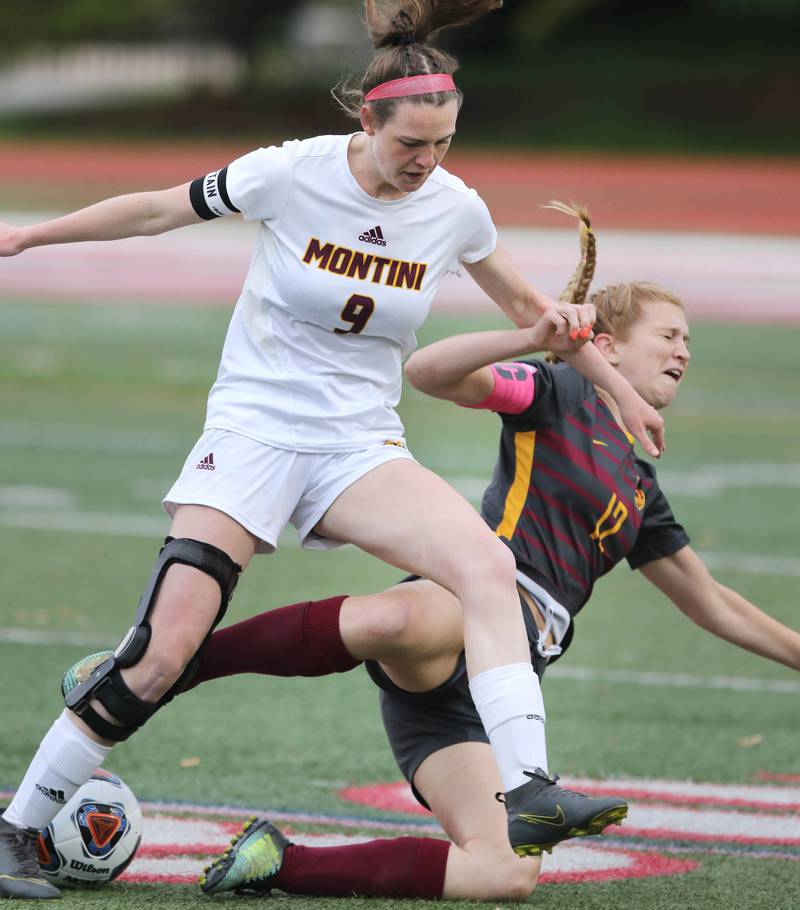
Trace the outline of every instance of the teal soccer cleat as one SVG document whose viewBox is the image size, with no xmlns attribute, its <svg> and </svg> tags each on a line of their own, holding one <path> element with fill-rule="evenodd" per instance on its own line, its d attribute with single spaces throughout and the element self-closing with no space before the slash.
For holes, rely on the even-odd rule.
<svg viewBox="0 0 800 910">
<path fill-rule="evenodd" d="M 233 840 L 222 856 L 206 867 L 199 881 L 203 892 L 210 895 L 231 891 L 261 895 L 270 895 L 273 885 L 273 880 L 281 868 L 286 848 L 291 845 L 287 838 L 268 821 L 252 816 Z"/>
<path fill-rule="evenodd" d="M 64 698 L 78 685 L 86 681 L 96 668 L 106 660 L 113 655 L 113 651 L 108 650 L 91 654 L 79 660 L 66 671 L 62 679 L 61 687 L 61 691 Z"/>
</svg>

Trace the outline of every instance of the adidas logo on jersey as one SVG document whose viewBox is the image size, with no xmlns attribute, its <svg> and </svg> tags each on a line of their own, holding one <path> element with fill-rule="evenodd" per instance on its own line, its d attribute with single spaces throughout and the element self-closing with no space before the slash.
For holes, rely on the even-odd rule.
<svg viewBox="0 0 800 910">
<path fill-rule="evenodd" d="M 215 469 L 214 458 L 213 453 L 211 453 L 204 457 L 196 466 L 196 470 L 207 470 L 214 471 Z"/>
<path fill-rule="evenodd" d="M 359 236 L 359 240 L 364 242 L 371 243 L 382 246 L 388 245 L 383 236 L 382 230 L 380 226 L 375 226 Z"/>
</svg>

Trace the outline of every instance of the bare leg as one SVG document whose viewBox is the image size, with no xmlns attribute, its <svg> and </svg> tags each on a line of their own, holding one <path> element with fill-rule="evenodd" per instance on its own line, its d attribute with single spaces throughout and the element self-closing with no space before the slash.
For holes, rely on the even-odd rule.
<svg viewBox="0 0 800 910">
<path fill-rule="evenodd" d="M 414 784 L 429 805 L 453 844 L 448 856 L 443 897 L 450 899 L 496 900 L 524 900 L 532 893 L 538 880 L 541 858 L 519 858 L 509 846 L 505 808 L 493 798 L 493 793 L 501 789 L 501 781 L 489 746 L 481 743 L 462 743 L 437 751 L 424 761 L 415 775 Z"/>
<path fill-rule="evenodd" d="M 512 553 L 488 528 L 471 506 L 441 479 L 412 461 L 396 461 L 378 466 L 355 482 L 336 499 L 315 529 L 318 534 L 354 544 L 388 562 L 437 582 L 455 595 L 461 603 L 470 692 L 497 760 L 504 791 L 509 792 L 526 783 L 526 770 L 538 767 L 547 770 L 543 697 L 532 664 L 515 582 L 516 569 Z"/>
<path fill-rule="evenodd" d="M 352 543 L 401 569 L 417 573 L 442 585 L 460 600 L 463 612 L 464 637 L 470 676 L 504 664 L 531 662 L 515 585 L 515 566 L 510 551 L 491 532 L 474 509 L 441 478 L 412 461 L 394 461 L 375 468 L 341 493 L 314 530 L 321 535 Z"/>
<path fill-rule="evenodd" d="M 220 601 L 219 585 L 202 571 L 174 563 L 165 574 L 153 610 L 148 619 L 152 629 L 150 641 L 140 661 L 122 673 L 127 685 L 140 699 L 155 703 L 173 685 L 197 650 L 219 611 Z M 45 735 L 5 815 L 6 821 L 19 828 L 42 828 L 53 818 L 62 802 L 66 802 L 103 762 L 113 743 L 105 740 L 72 712 L 65 710 Z M 245 566 L 254 552 L 255 540 L 233 520 L 216 510 L 185 505 L 178 511 L 172 526 L 172 536 L 188 537 L 212 544 Z M 94 708 L 112 723 L 119 723 L 95 700 Z M 58 802 L 48 797 L 50 793 L 59 795 Z M 6 891 L 0 885 L 0 897 Z"/>
<path fill-rule="evenodd" d="M 459 601 L 450 592 L 430 580 L 421 580 L 397 585 L 379 594 L 346 598 L 342 605 L 339 624 L 342 641 L 354 658 L 379 660 L 396 684 L 409 691 L 423 691 L 436 687 L 449 677 L 463 648 L 463 617 Z"/>
<path fill-rule="evenodd" d="M 143 700 L 155 702 L 172 686 L 200 646 L 216 616 L 220 603 L 219 586 L 211 577 L 197 569 L 181 564 L 173 564 L 166 573 L 149 620 L 152 631 L 150 642 L 140 662 L 122 671 L 123 678 L 131 690 Z M 183 505 L 177 509 L 169 534 L 174 537 L 186 537 L 212 544 L 220 549 L 245 569 L 255 551 L 256 539 L 232 518 L 217 510 L 203 506 Z M 77 716 L 69 712 L 70 720 L 90 738 L 105 745 L 113 745 L 97 735 Z M 110 721 L 115 722 L 98 702 L 94 700 L 93 707 Z"/>
<path fill-rule="evenodd" d="M 429 581 L 422 580 L 398 585 L 379 594 L 354 597 L 338 595 L 316 601 L 303 601 L 269 610 L 216 631 L 202 651 L 198 668 L 187 689 L 211 680 L 242 673 L 255 673 L 264 675 L 313 677 L 350 671 L 365 659 L 379 660 L 394 669 L 393 676 L 401 687 L 416 691 L 435 687 L 451 674 L 463 646 L 461 605 L 448 591 Z M 413 680 L 403 671 L 410 661 L 416 667 Z M 425 665 L 422 673 L 417 669 L 422 661 Z"/>
</svg>

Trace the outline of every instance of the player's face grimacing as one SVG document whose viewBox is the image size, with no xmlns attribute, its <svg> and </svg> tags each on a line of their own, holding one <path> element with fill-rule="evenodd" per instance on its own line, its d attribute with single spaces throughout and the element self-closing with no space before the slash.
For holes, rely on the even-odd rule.
<svg viewBox="0 0 800 910">
<path fill-rule="evenodd" d="M 455 98 L 444 105 L 418 104 L 408 101 L 401 102 L 390 120 L 375 128 L 372 137 L 372 155 L 378 172 L 386 184 L 405 194 L 419 189 L 445 156 L 455 131 L 458 111 L 458 105 Z"/>
<path fill-rule="evenodd" d="M 683 310 L 671 302 L 663 301 L 647 305 L 641 318 L 633 327 L 627 340 L 614 339 L 614 347 L 618 368 L 645 401 L 657 409 L 665 408 L 673 401 L 686 370 L 691 356 L 688 347 L 689 338 L 687 322 Z"/>
</svg>

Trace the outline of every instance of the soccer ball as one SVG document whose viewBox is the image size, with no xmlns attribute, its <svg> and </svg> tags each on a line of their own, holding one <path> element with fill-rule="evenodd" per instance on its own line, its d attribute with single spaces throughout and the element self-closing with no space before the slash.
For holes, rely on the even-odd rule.
<svg viewBox="0 0 800 910">
<path fill-rule="evenodd" d="M 37 845 L 39 864 L 46 877 L 59 887 L 87 888 L 101 886 L 113 880 L 123 872 L 132 860 L 141 840 L 143 821 L 140 807 L 130 788 L 118 777 L 99 768 L 65 805 L 49 825 L 40 832 Z"/>
</svg>

